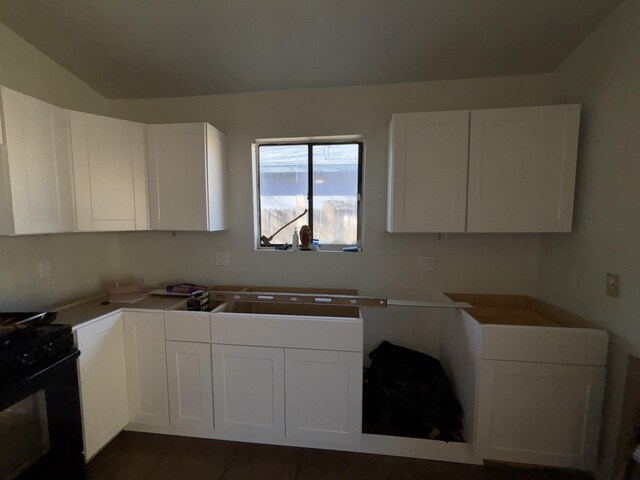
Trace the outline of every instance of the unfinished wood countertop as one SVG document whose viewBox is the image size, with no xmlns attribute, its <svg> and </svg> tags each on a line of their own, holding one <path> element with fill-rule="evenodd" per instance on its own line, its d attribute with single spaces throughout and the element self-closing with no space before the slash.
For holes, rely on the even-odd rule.
<svg viewBox="0 0 640 480">
<path fill-rule="evenodd" d="M 593 328 L 588 322 L 559 308 L 551 306 L 537 299 L 524 295 L 484 294 L 464 293 L 445 293 L 447 297 L 456 302 L 466 302 L 472 305 L 472 308 L 465 309 L 480 323 L 484 325 L 504 325 L 527 326 L 584 328 Z"/>
</svg>

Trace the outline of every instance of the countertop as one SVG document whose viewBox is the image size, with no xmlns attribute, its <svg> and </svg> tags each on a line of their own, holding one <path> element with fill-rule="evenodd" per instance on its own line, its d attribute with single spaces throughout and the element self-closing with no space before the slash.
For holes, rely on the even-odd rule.
<svg viewBox="0 0 640 480">
<path fill-rule="evenodd" d="M 123 308 L 131 309 L 154 310 L 172 310 L 183 307 L 186 302 L 186 297 L 166 296 L 144 294 L 146 296 L 140 301 L 136 303 L 128 303 L 110 302 L 104 305 L 103 302 L 108 302 L 108 297 L 105 295 L 100 295 L 52 310 L 58 313 L 55 322 L 70 325 L 74 329 L 87 322 L 111 313 Z"/>
<path fill-rule="evenodd" d="M 447 297 L 456 302 L 466 302 L 472 305 L 472 308 L 464 309 L 482 325 L 503 325 L 549 327 L 594 328 L 588 322 L 565 311 L 547 304 L 537 299 L 523 295 L 476 294 L 470 293 L 445 293 Z"/>
</svg>

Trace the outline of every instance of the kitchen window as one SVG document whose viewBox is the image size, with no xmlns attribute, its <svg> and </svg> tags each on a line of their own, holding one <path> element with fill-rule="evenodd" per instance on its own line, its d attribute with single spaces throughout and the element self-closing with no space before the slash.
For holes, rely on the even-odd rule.
<svg viewBox="0 0 640 480">
<path fill-rule="evenodd" d="M 325 139 L 309 141 L 278 141 L 274 140 L 256 141 L 255 146 L 256 227 L 258 247 L 269 248 L 291 244 L 294 231 L 307 224 L 311 229 L 313 238 L 320 244 L 320 250 L 340 250 L 345 247 L 361 246 L 362 210 L 362 172 L 364 147 L 362 139 Z M 262 239 L 270 239 L 266 247 Z M 297 217 L 291 225 L 281 228 Z"/>
</svg>

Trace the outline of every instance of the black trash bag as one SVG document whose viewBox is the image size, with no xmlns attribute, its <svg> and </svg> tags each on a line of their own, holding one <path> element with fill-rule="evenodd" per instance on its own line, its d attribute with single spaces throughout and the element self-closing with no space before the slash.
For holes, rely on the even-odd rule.
<svg viewBox="0 0 640 480">
<path fill-rule="evenodd" d="M 399 436 L 426 438 L 448 441 L 464 441 L 462 429 L 463 410 L 455 395 L 452 385 L 438 360 L 428 355 L 383 341 L 368 357 L 372 360 L 371 367 L 365 369 L 364 408 L 364 419 L 366 424 L 375 424 L 376 433 Z"/>
</svg>

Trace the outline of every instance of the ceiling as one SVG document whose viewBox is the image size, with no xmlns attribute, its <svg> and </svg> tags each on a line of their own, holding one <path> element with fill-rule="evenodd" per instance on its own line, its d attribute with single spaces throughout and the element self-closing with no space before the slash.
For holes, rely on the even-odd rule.
<svg viewBox="0 0 640 480">
<path fill-rule="evenodd" d="M 623 0 L 107 0 L 0 0 L 0 21 L 108 98 L 169 97 L 280 89 L 389 83 L 550 72 Z"/>
</svg>

